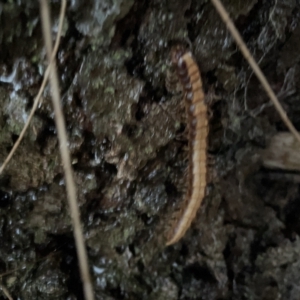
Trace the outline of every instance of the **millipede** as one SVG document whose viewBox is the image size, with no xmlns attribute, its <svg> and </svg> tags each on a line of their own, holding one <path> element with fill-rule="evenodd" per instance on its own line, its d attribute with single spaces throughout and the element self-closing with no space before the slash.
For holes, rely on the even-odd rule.
<svg viewBox="0 0 300 300">
<path fill-rule="evenodd" d="M 204 197 L 207 183 L 207 152 L 208 122 L 207 106 L 205 102 L 205 96 L 203 90 L 201 76 L 197 64 L 190 51 L 186 51 L 185 47 L 177 46 L 171 50 L 171 59 L 176 71 L 179 80 L 183 88 L 185 101 L 185 108 L 187 116 L 188 142 L 189 154 L 188 179 L 187 190 L 183 204 L 180 209 L 172 218 L 172 222 L 171 229 L 169 233 L 166 245 L 171 245 L 179 241 L 185 234 L 195 217 Z"/>
</svg>

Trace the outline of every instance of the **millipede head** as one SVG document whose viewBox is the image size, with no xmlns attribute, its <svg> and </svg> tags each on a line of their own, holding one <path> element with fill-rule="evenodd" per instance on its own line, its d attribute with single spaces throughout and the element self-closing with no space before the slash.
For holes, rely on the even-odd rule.
<svg viewBox="0 0 300 300">
<path fill-rule="evenodd" d="M 174 46 L 171 50 L 171 60 L 174 65 L 178 66 L 178 64 L 180 60 L 180 59 L 186 52 L 186 48 L 183 46 L 181 45 L 178 45 Z"/>
</svg>

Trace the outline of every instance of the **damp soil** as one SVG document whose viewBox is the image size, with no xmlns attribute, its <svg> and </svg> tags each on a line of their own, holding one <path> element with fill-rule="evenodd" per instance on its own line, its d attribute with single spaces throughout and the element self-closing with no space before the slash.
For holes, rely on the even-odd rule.
<svg viewBox="0 0 300 300">
<path fill-rule="evenodd" d="M 57 56 L 62 99 L 69 137 L 69 144 L 78 192 L 78 198 L 96 299 L 152 299 L 159 300 L 218 299 L 299 299 L 300 263 L 300 221 L 299 183 L 284 178 L 288 171 L 283 169 L 274 177 L 271 171 L 262 166 L 260 154 L 272 136 L 286 129 L 209 0 L 140 0 L 76 0 L 69 2 L 61 43 Z M 48 86 L 24 140 L 0 179 L 0 291 L 6 288 L 14 299 L 83 299 L 75 247 L 67 202 L 52 105 Z M 46 67 L 46 57 L 41 30 L 38 1 L 0 1 L 0 125 L 0 162 L 5 159 L 26 121 Z M 300 131 L 300 0 L 272 1 L 268 0 L 224 1 L 224 4 L 296 128 Z M 206 197 L 191 227 L 182 240 L 166 249 L 165 238 L 172 213 L 181 205 L 186 188 L 187 144 L 182 96 L 176 87 L 166 87 L 166 75 L 170 67 L 169 56 L 171 46 L 181 43 L 192 50 L 202 74 L 204 87 L 211 112 L 209 140 L 209 183 Z M 51 2 L 53 40 L 57 31 L 59 0 Z M 7 298 L 0 292 L 0 300 Z"/>
</svg>

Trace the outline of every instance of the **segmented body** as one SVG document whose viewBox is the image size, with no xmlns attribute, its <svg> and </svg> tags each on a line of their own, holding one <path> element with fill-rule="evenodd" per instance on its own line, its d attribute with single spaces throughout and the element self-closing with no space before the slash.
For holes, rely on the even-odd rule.
<svg viewBox="0 0 300 300">
<path fill-rule="evenodd" d="M 188 183 L 187 193 L 182 207 L 173 217 L 171 230 L 166 245 L 170 245 L 175 243 L 183 237 L 190 226 L 205 196 L 205 192 L 207 183 L 207 151 L 208 123 L 207 106 L 204 100 L 205 97 L 202 86 L 202 81 L 198 67 L 191 53 L 186 51 L 181 47 L 176 47 L 172 52 L 172 61 L 177 71 L 178 77 L 183 87 L 185 98 L 185 104 L 187 117 L 189 152 Z"/>
</svg>

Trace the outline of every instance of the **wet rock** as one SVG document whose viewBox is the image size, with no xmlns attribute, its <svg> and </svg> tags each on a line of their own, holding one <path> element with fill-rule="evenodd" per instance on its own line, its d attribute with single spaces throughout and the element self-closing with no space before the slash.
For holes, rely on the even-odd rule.
<svg viewBox="0 0 300 300">
<path fill-rule="evenodd" d="M 30 297 L 34 297 L 37 299 L 65 299 L 67 290 L 66 287 L 66 282 L 68 277 L 61 271 L 57 262 L 49 262 L 47 261 L 40 264 L 35 271 L 35 275 L 31 278 L 28 278 L 28 283 L 24 282 L 21 291 L 22 296 L 25 299 L 33 299 Z"/>
<path fill-rule="evenodd" d="M 71 231 L 70 217 L 68 212 L 66 198 L 65 187 L 62 185 L 52 184 L 49 190 L 47 189 L 38 193 L 35 200 L 34 199 L 33 208 L 27 217 L 26 227 L 34 231 L 35 237 L 35 243 L 39 244 L 45 242 L 47 233 L 58 234 L 62 234 Z"/>
<path fill-rule="evenodd" d="M 264 270 L 261 275 L 257 274 L 255 277 L 256 289 L 259 293 L 263 292 L 266 296 L 268 291 L 273 286 L 274 291 L 272 291 L 272 295 L 279 295 L 275 297 L 282 297 L 288 299 L 297 299 L 297 283 L 299 279 L 299 263 L 298 256 L 299 242 L 298 239 L 292 243 L 287 241 L 275 248 L 271 248 L 265 253 L 259 256 L 256 261 L 257 268 Z"/>
<path fill-rule="evenodd" d="M 175 1 L 164 1 L 149 9 L 140 27 L 138 37 L 141 44 L 140 54 L 142 57 L 144 67 L 143 70 L 143 75 L 147 81 L 151 83 L 154 88 L 162 88 L 162 84 L 164 80 L 169 58 L 166 50 L 169 48 L 169 41 L 176 41 L 182 43 L 187 43 L 189 39 L 186 28 L 188 20 L 184 16 L 185 11 L 190 7 L 190 1 L 181 2 Z"/>
<path fill-rule="evenodd" d="M 299 191 L 297 182 L 284 179 L 287 171 L 281 171 L 281 177 L 272 177 L 271 171 L 264 169 L 258 155 L 277 132 L 287 130 L 284 126 L 215 10 L 209 1 L 84 1 L 76 0 L 69 3 L 57 63 L 60 76 L 62 103 L 65 115 L 83 225 L 96 297 L 102 299 L 297 299 L 299 276 Z M 43 101 L 26 136 L 0 180 L 0 272 L 7 272 L 1 280 L 15 299 L 81 299 L 83 295 L 68 209 L 49 86 L 43 94 Z M 166 88 L 166 74 L 169 70 L 170 47 L 177 43 L 185 45 L 194 53 L 201 70 L 205 91 L 213 90 L 220 100 L 210 104 L 214 115 L 210 121 L 210 142 L 209 153 L 214 155 L 208 192 L 195 220 L 182 240 L 166 249 L 164 237 L 172 211 L 181 205 L 186 185 L 185 170 L 187 166 L 185 114 L 178 88 Z M 39 86 L 45 65 L 45 54 L 38 15 L 39 2 L 7 1 L 0 5 L 1 32 L 0 67 L 0 161 L 4 160 L 24 124 Z M 281 101 L 293 123 L 299 128 L 299 74 L 296 37 L 299 24 L 299 9 L 296 0 L 276 2 L 251 0 L 242 2 L 225 0 L 224 4 Z M 60 2 L 52 1 L 53 38 L 56 32 Z M 55 250 L 60 250 L 59 259 L 44 259 Z"/>
<path fill-rule="evenodd" d="M 105 1 L 98 0 L 94 1 L 85 1 L 77 0 L 72 2 L 70 9 L 75 13 L 76 27 L 80 33 L 90 38 L 93 44 L 102 45 L 109 45 L 110 41 L 114 35 L 115 29 L 115 23 L 126 15 L 132 6 L 134 2 L 133 0 L 126 1 L 122 0 L 112 1 L 105 0 Z"/>
<path fill-rule="evenodd" d="M 284 46 L 281 52 L 280 62 L 283 68 L 289 68 L 295 64 L 295 63 L 299 62 L 300 58 L 299 54 L 297 50 L 299 46 L 299 41 L 297 37 L 299 36 L 300 32 L 300 27 L 299 24 L 292 33 L 290 37 Z"/>
<path fill-rule="evenodd" d="M 37 146 L 32 147 L 32 143 L 27 143 L 25 144 L 21 144 L 13 159 L 7 167 L 5 171 L 4 176 L 9 177 L 9 185 L 4 188 L 10 188 L 16 191 L 25 191 L 31 188 L 36 188 L 45 183 L 51 183 L 56 175 L 62 171 L 58 152 L 54 152 L 47 157 L 42 155 L 39 150 Z M 9 152 L 2 152 L 1 160 L 2 162 L 8 153 Z M 26 155 L 22 154 L 26 152 Z"/>
</svg>

